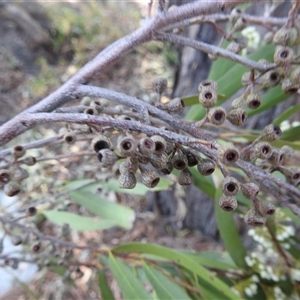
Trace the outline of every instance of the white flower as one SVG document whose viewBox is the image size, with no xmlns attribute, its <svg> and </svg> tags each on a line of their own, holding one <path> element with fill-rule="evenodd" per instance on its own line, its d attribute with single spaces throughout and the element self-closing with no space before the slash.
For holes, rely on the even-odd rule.
<svg viewBox="0 0 300 300">
<path fill-rule="evenodd" d="M 250 236 L 254 236 L 255 234 L 255 230 L 254 229 L 250 229 L 249 231 L 248 229 L 248 235 Z"/>
<path fill-rule="evenodd" d="M 249 288 L 251 287 L 247 287 L 246 289 L 245 287 L 245 294 L 250 297 L 253 295 L 253 291 Z"/>
<path fill-rule="evenodd" d="M 300 281 L 300 270 L 292 269 L 291 272 L 291 276 L 293 280 Z"/>
<path fill-rule="evenodd" d="M 285 296 L 285 295 L 280 288 L 281 287 L 275 287 L 274 290 L 274 294 L 276 299 L 279 300 L 287 298 Z"/>
<path fill-rule="evenodd" d="M 252 267 L 255 263 L 255 261 L 248 256 L 246 256 L 245 259 L 246 264 L 250 267 Z"/>
</svg>

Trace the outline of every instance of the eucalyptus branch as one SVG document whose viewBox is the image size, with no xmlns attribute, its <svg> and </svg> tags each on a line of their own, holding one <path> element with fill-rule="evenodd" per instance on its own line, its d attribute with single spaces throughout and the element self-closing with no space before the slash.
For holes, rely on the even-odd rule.
<svg viewBox="0 0 300 300">
<path fill-rule="evenodd" d="M 109 117 L 96 116 L 92 115 L 84 114 L 77 114 L 73 113 L 69 114 L 65 113 L 37 113 L 33 114 L 27 113 L 20 116 L 20 122 L 26 124 L 26 126 L 31 128 L 40 124 L 43 124 L 55 122 L 67 122 L 79 124 L 107 126 L 113 127 L 125 130 L 132 130 L 144 133 L 151 136 L 154 135 L 159 135 L 172 142 L 180 143 L 187 146 L 199 144 L 199 151 L 204 150 L 205 153 L 207 151 L 204 148 L 213 146 L 211 142 L 205 140 L 192 138 L 159 128 L 141 123 L 137 121 L 116 119 Z"/>
<path fill-rule="evenodd" d="M 154 33 L 154 40 L 160 41 L 169 42 L 191 47 L 193 48 L 218 57 L 222 57 L 233 61 L 242 64 L 250 69 L 254 69 L 263 72 L 276 68 L 278 66 L 274 63 L 266 64 L 262 64 L 247 58 L 239 55 L 227 50 L 220 47 L 208 44 L 200 41 L 196 41 L 189 38 L 182 37 L 174 34 L 166 33 Z"/>
<path fill-rule="evenodd" d="M 170 25 L 165 27 L 163 31 L 167 32 L 171 31 L 175 29 L 191 26 L 189 25 L 208 23 L 217 23 L 228 22 L 230 18 L 230 15 L 220 14 L 214 14 L 210 15 L 203 15 L 186 20 Z M 287 18 L 272 17 L 258 16 L 254 16 L 246 14 L 244 14 L 243 17 L 248 23 L 249 24 L 260 25 L 265 27 L 274 26 L 282 26 L 286 24 L 287 20 Z"/>
<path fill-rule="evenodd" d="M 31 227 L 21 223 L 17 222 L 13 219 L 7 218 L 2 215 L 0 215 L 0 222 L 4 224 L 8 224 L 14 227 L 18 228 L 24 232 L 34 235 L 38 240 L 44 241 L 48 241 L 61 246 L 70 248 L 79 249 L 90 249 L 90 247 L 88 246 L 81 246 L 77 244 L 60 239 L 54 236 L 52 236 L 46 235 L 38 231 Z"/>
<path fill-rule="evenodd" d="M 269 173 L 254 165 L 250 163 L 246 162 L 242 160 L 240 160 L 235 163 L 235 167 L 236 166 L 241 169 L 246 173 L 249 178 L 254 180 L 260 185 L 264 186 L 269 187 L 265 185 L 265 181 L 268 182 L 274 182 L 279 188 L 280 193 L 285 195 L 287 191 L 297 199 L 297 201 L 300 201 L 300 190 L 296 187 L 290 184 L 285 182 Z M 270 192 L 272 192 L 272 189 L 269 189 Z"/>
<path fill-rule="evenodd" d="M 95 77 L 95 75 L 105 70 L 118 60 L 138 46 L 146 42 L 153 40 L 153 33 L 170 24 L 197 16 L 203 14 L 210 14 L 241 3 L 250 2 L 245 0 L 225 1 L 212 0 L 208 2 L 197 1 L 192 3 L 188 3 L 181 6 L 176 10 L 162 14 L 158 14 L 152 19 L 147 22 L 141 27 L 132 33 L 120 39 L 102 51 L 92 60 L 87 63 L 84 67 L 57 90 L 33 106 L 22 113 L 44 112 L 48 112 L 52 111 L 66 103 L 75 99 L 77 95 L 77 87 L 81 84 L 86 84 Z M 18 122 L 18 115 L 0 127 L 0 145 L 3 145 L 30 128 Z"/>
<path fill-rule="evenodd" d="M 55 136 L 49 138 L 38 140 L 39 141 L 34 141 L 27 144 L 23 144 L 22 146 L 26 149 L 28 150 L 31 149 L 41 148 L 49 145 L 53 145 L 54 143 L 59 142 L 60 138 L 61 137 Z M 0 151 L 0 159 L 10 154 L 11 153 L 11 149 L 5 149 Z"/>
</svg>

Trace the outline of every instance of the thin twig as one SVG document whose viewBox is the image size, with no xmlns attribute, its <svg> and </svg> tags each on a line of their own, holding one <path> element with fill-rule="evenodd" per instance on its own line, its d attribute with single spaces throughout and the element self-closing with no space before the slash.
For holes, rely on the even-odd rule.
<svg viewBox="0 0 300 300">
<path fill-rule="evenodd" d="M 154 33 L 154 40 L 160 41 L 169 42 L 191 47 L 193 48 L 218 57 L 222 57 L 233 61 L 243 65 L 250 69 L 254 69 L 263 72 L 273 69 L 277 67 L 275 63 L 266 64 L 262 64 L 247 58 L 239 55 L 227 50 L 217 46 L 212 45 L 199 41 L 192 40 L 192 39 L 168 33 Z"/>
</svg>

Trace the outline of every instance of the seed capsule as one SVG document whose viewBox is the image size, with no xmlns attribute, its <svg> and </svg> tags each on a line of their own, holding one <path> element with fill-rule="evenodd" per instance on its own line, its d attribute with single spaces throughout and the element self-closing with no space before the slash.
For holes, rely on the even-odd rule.
<svg viewBox="0 0 300 300">
<path fill-rule="evenodd" d="M 75 133 L 70 131 L 70 132 L 65 133 L 63 138 L 66 143 L 72 145 L 70 144 L 74 144 L 76 141 L 76 137 Z"/>
<path fill-rule="evenodd" d="M 151 155 L 155 150 L 155 143 L 152 139 L 148 137 L 145 137 L 139 140 L 138 148 L 140 153 L 144 155 Z"/>
<path fill-rule="evenodd" d="M 182 111 L 185 106 L 185 105 L 182 99 L 180 98 L 175 98 L 166 104 L 162 104 L 160 103 L 156 105 L 157 108 L 170 112 L 178 112 Z"/>
<path fill-rule="evenodd" d="M 212 160 L 208 159 L 202 159 L 198 161 L 197 167 L 198 171 L 204 176 L 207 176 L 212 174 L 215 170 L 215 164 Z"/>
<path fill-rule="evenodd" d="M 218 85 L 216 81 L 212 80 L 204 80 L 199 83 L 198 88 L 199 94 L 202 90 L 207 89 L 211 89 L 216 91 L 218 89 Z"/>
<path fill-rule="evenodd" d="M 287 94 L 294 94 L 298 92 L 300 86 L 298 82 L 290 80 L 292 79 L 290 78 L 286 78 L 282 81 L 281 88 L 282 86 L 282 91 Z"/>
<path fill-rule="evenodd" d="M 160 154 L 164 153 L 166 149 L 167 144 L 166 140 L 162 137 L 158 135 L 155 135 L 150 138 L 154 141 L 155 145 L 155 149 L 154 153 L 159 155 Z"/>
<path fill-rule="evenodd" d="M 295 67 L 292 71 L 290 75 L 290 78 L 293 83 L 299 83 L 300 79 L 300 67 L 298 66 L 299 67 Z"/>
<path fill-rule="evenodd" d="M 230 165 L 235 163 L 239 158 L 239 152 L 234 146 L 230 145 L 220 145 L 217 151 L 218 157 L 220 161 L 226 165 Z"/>
<path fill-rule="evenodd" d="M 4 184 L 8 184 L 6 183 L 10 182 L 12 175 L 10 171 L 6 169 L 1 169 L 0 172 L 0 183 Z"/>
<path fill-rule="evenodd" d="M 220 125 L 224 123 L 226 119 L 226 112 L 224 108 L 220 107 L 216 107 L 209 109 L 207 116 L 210 123 L 214 124 L 215 125 Z"/>
<path fill-rule="evenodd" d="M 92 100 L 90 97 L 83 97 L 80 103 L 81 105 L 85 106 L 89 106 Z"/>
<path fill-rule="evenodd" d="M 223 178 L 221 185 L 222 190 L 225 196 L 234 196 L 238 193 L 240 189 L 240 185 L 236 178 L 230 176 Z"/>
<path fill-rule="evenodd" d="M 242 10 L 238 8 L 234 8 L 231 12 L 230 14 L 230 18 L 229 19 L 232 25 L 234 25 L 239 18 L 243 16 L 243 12 Z"/>
<path fill-rule="evenodd" d="M 7 183 L 4 187 L 4 192 L 7 196 L 11 197 L 15 196 L 20 193 L 21 189 L 21 186 L 17 183 L 13 181 L 11 181 Z"/>
<path fill-rule="evenodd" d="M 121 188 L 128 189 L 133 189 L 136 185 L 136 178 L 134 174 L 129 172 L 128 173 L 124 173 L 120 175 L 118 180 L 120 189 Z"/>
<path fill-rule="evenodd" d="M 106 168 L 113 166 L 117 161 L 118 160 L 118 156 L 114 152 L 109 149 L 103 149 L 99 151 L 97 155 L 97 159 L 101 167 Z"/>
<path fill-rule="evenodd" d="M 281 78 L 280 74 L 277 71 L 272 70 L 268 71 L 262 76 L 255 81 L 262 86 L 264 88 L 268 88 L 273 87 L 279 84 Z"/>
<path fill-rule="evenodd" d="M 193 182 L 193 176 L 191 172 L 190 172 L 188 168 L 181 170 L 178 175 L 177 178 L 177 180 L 178 184 L 183 185 L 191 185 Z"/>
<path fill-rule="evenodd" d="M 261 215 L 265 217 L 268 216 L 273 215 L 275 213 L 275 209 L 276 210 L 274 205 L 268 202 L 264 201 L 260 201 L 259 206 L 259 211 Z"/>
<path fill-rule="evenodd" d="M 16 181 L 23 181 L 21 180 L 25 179 L 29 177 L 29 174 L 27 170 L 20 167 L 14 170 L 13 179 Z"/>
<path fill-rule="evenodd" d="M 31 249 L 32 249 L 33 252 L 36 253 L 40 252 L 41 248 L 41 244 L 42 243 L 38 242 L 34 244 Z"/>
<path fill-rule="evenodd" d="M 258 108 L 261 104 L 261 98 L 258 94 L 252 93 L 250 93 L 247 97 L 245 102 L 248 108 L 253 109 L 254 109 Z"/>
<path fill-rule="evenodd" d="M 239 126 L 241 126 L 245 124 L 247 120 L 247 114 L 245 110 L 241 108 L 235 108 L 237 109 L 232 109 L 228 112 L 227 116 L 227 120 L 234 125 Z"/>
<path fill-rule="evenodd" d="M 288 28 L 282 27 L 284 28 L 280 28 L 275 34 L 273 38 L 273 43 L 277 45 L 289 46 L 293 46 L 295 43 L 297 39 L 298 35 L 297 29 L 293 27 L 292 28 Z"/>
<path fill-rule="evenodd" d="M 159 175 L 154 171 L 153 170 L 149 170 L 142 168 L 140 168 L 141 172 L 141 175 L 142 183 L 146 186 L 150 188 L 154 188 L 159 183 L 160 179 Z"/>
<path fill-rule="evenodd" d="M 22 145 L 19 145 L 15 146 L 12 150 L 12 154 L 15 158 L 19 158 L 25 155 L 26 151 L 25 147 L 22 146 Z"/>
<path fill-rule="evenodd" d="M 150 157 L 150 162 L 152 166 L 160 170 L 165 168 L 167 167 L 168 155 L 165 153 L 163 153 L 159 155 L 155 154 L 152 154 Z"/>
<path fill-rule="evenodd" d="M 284 152 L 281 150 L 277 149 L 273 149 L 272 154 L 268 160 L 272 165 L 273 166 L 279 166 L 283 164 L 284 160 Z"/>
<path fill-rule="evenodd" d="M 237 54 L 244 48 L 241 45 L 235 42 L 231 42 L 226 48 L 227 50 L 236 54 Z"/>
<path fill-rule="evenodd" d="M 134 155 L 135 151 L 136 151 L 137 145 L 134 139 L 133 139 L 129 137 L 122 137 L 122 138 L 118 140 L 117 146 L 118 152 L 119 150 L 120 155 L 125 157 Z"/>
<path fill-rule="evenodd" d="M 286 145 L 284 145 L 281 149 L 281 150 L 284 154 L 284 163 L 288 162 L 290 160 L 294 157 L 295 153 L 294 149 Z"/>
<path fill-rule="evenodd" d="M 243 105 L 245 100 L 243 95 L 239 97 L 234 99 L 231 104 L 231 108 L 234 109 L 241 108 Z"/>
<path fill-rule="evenodd" d="M 241 189 L 244 196 L 249 199 L 255 199 L 260 191 L 259 186 L 252 182 L 248 183 L 246 183 L 241 185 Z"/>
<path fill-rule="evenodd" d="M 274 55 L 274 61 L 277 65 L 282 66 L 292 63 L 292 62 L 294 58 L 294 54 L 293 49 L 289 47 L 277 46 Z"/>
<path fill-rule="evenodd" d="M 234 24 L 232 30 L 234 32 L 240 31 L 244 29 L 248 24 L 247 20 L 243 17 L 239 17 Z"/>
<path fill-rule="evenodd" d="M 167 87 L 167 84 L 168 82 L 166 78 L 156 78 L 155 80 L 154 78 L 152 85 L 154 92 L 155 92 L 160 95 L 164 92 Z"/>
<path fill-rule="evenodd" d="M 188 166 L 191 167 L 192 167 L 198 164 L 198 159 L 193 153 L 188 150 L 187 150 L 185 154 L 188 162 Z"/>
<path fill-rule="evenodd" d="M 248 225 L 253 226 L 261 226 L 265 225 L 266 221 L 266 218 L 259 213 L 261 212 L 259 212 L 253 208 L 251 208 L 246 214 L 244 218 L 245 221 Z"/>
<path fill-rule="evenodd" d="M 285 167 L 281 166 L 283 167 L 279 167 L 280 172 L 282 172 L 285 176 L 287 181 L 292 184 L 297 185 L 299 184 L 300 178 L 300 168 L 298 167 L 293 166 Z"/>
<path fill-rule="evenodd" d="M 182 170 L 188 167 L 188 161 L 186 156 L 178 149 L 175 155 L 173 156 L 172 163 L 175 169 Z"/>
<path fill-rule="evenodd" d="M 130 173 L 134 173 L 136 172 L 138 168 L 138 164 L 139 162 L 137 158 L 133 157 L 128 157 L 120 164 L 119 169 L 119 170 L 121 174 Z"/>
<path fill-rule="evenodd" d="M 103 112 L 103 108 L 100 101 L 98 100 L 94 100 L 96 101 L 92 101 L 90 105 L 92 108 L 96 110 L 98 114 L 102 113 Z"/>
<path fill-rule="evenodd" d="M 140 164 L 144 164 L 145 165 L 149 163 L 150 161 L 150 157 L 148 156 L 138 156 L 138 161 Z"/>
<path fill-rule="evenodd" d="M 270 31 L 266 33 L 264 37 L 264 40 L 266 44 L 271 44 L 273 41 L 274 37 L 274 33 Z"/>
<path fill-rule="evenodd" d="M 254 146 L 254 150 L 253 153 L 255 157 L 256 158 L 265 159 L 269 159 L 271 156 L 273 151 L 271 145 L 265 142 L 259 142 Z"/>
<path fill-rule="evenodd" d="M 199 95 L 199 101 L 200 103 L 203 107 L 208 108 L 212 107 L 216 104 L 218 96 L 216 90 L 215 90 L 212 88 L 207 87 L 207 88 L 202 89 Z"/>
<path fill-rule="evenodd" d="M 96 109 L 92 107 L 89 107 L 85 109 L 84 112 L 86 114 L 93 115 L 97 115 L 98 113 Z"/>
<path fill-rule="evenodd" d="M 11 237 L 11 241 L 14 246 L 18 246 L 18 245 L 22 244 L 22 240 L 21 236 L 17 235 L 15 235 Z"/>
<path fill-rule="evenodd" d="M 279 140 L 282 134 L 282 132 L 279 126 L 271 124 L 269 125 L 267 125 L 263 130 L 262 134 L 262 138 L 267 141 L 274 141 Z"/>
<path fill-rule="evenodd" d="M 219 201 L 219 206 L 225 211 L 232 211 L 236 210 L 237 206 L 238 206 L 236 198 L 231 196 L 222 195 L 222 196 Z"/>
<path fill-rule="evenodd" d="M 28 166 L 32 166 L 36 164 L 36 158 L 32 156 L 27 156 L 27 157 L 23 159 L 24 164 L 26 164 Z"/>
<path fill-rule="evenodd" d="M 172 162 L 170 161 L 168 161 L 166 167 L 162 169 L 161 168 L 161 172 L 165 175 L 167 175 L 171 174 L 174 168 Z"/>
<path fill-rule="evenodd" d="M 92 149 L 97 153 L 101 150 L 110 148 L 110 144 L 109 140 L 106 136 L 102 135 L 96 137 L 92 140 L 91 145 Z"/>
<path fill-rule="evenodd" d="M 35 216 L 37 214 L 37 210 L 33 205 L 31 208 L 30 206 L 27 210 L 27 215 L 30 216 Z"/>
</svg>

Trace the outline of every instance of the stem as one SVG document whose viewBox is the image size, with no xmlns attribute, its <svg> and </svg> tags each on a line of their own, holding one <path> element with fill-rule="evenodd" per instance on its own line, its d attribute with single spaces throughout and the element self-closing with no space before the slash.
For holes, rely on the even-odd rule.
<svg viewBox="0 0 300 300">
<path fill-rule="evenodd" d="M 169 42 L 191 47 L 193 48 L 215 56 L 219 56 L 233 61 L 243 65 L 250 69 L 254 69 L 263 72 L 276 68 L 276 64 L 274 63 L 266 64 L 262 64 L 254 61 L 217 46 L 211 45 L 200 41 L 196 41 L 189 38 L 182 37 L 174 34 L 166 33 L 157 33 L 153 35 L 155 40 L 160 41 Z"/>
</svg>

